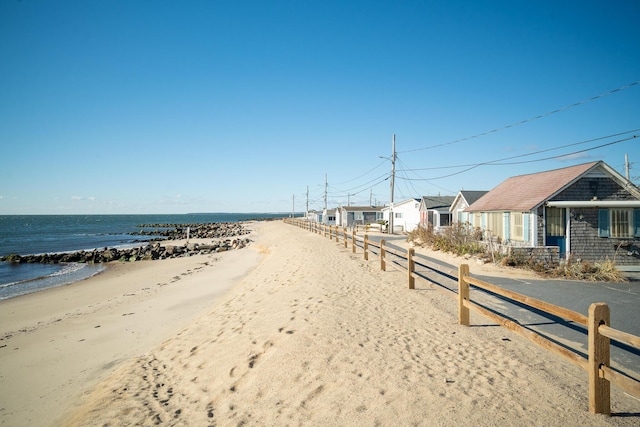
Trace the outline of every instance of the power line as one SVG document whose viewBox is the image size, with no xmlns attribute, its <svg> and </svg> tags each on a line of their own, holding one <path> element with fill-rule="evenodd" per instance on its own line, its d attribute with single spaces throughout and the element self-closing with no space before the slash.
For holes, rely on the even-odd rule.
<svg viewBox="0 0 640 427">
<path fill-rule="evenodd" d="M 478 134 L 460 139 L 448 142 L 425 147 L 402 151 L 398 153 L 405 153 L 425 150 L 450 145 L 466 141 L 498 132 L 511 128 L 558 113 L 587 103 L 607 96 L 634 86 L 640 84 L 640 80 L 592 97 L 561 108 L 514 123 Z"/>
<path fill-rule="evenodd" d="M 440 179 L 458 175 L 484 165 L 507 165 L 531 163 L 554 159 L 565 157 L 590 151 L 600 148 L 612 145 L 634 139 L 638 136 L 633 134 L 633 136 L 604 144 L 586 149 L 560 155 L 543 158 L 539 159 L 517 162 L 497 163 L 503 160 L 498 160 L 487 162 L 479 163 L 460 171 L 446 175 L 427 179 L 420 179 L 426 181 Z M 414 180 L 419 180 L 417 179 L 411 179 Z"/>
<path fill-rule="evenodd" d="M 382 166 L 385 162 L 386 161 L 382 161 L 381 163 L 364 173 L 350 180 L 338 183 L 333 184 L 336 185 L 340 185 L 347 184 L 356 180 L 366 175 Z"/>
<path fill-rule="evenodd" d="M 570 147 L 589 143 L 602 140 L 620 136 L 640 131 L 640 127 L 632 130 L 609 135 L 578 142 L 555 147 L 547 149 L 518 155 L 485 162 L 468 164 L 445 166 L 440 166 L 425 168 L 404 169 L 407 171 L 419 171 L 426 170 L 447 169 L 451 169 L 465 167 L 476 167 L 482 165 L 494 164 L 496 162 L 501 162 L 506 160 L 510 160 L 518 158 L 526 157 Z"/>
</svg>

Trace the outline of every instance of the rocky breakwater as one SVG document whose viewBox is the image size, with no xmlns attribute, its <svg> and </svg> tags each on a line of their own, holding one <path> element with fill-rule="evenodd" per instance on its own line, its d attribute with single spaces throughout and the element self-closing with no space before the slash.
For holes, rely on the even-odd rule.
<svg viewBox="0 0 640 427">
<path fill-rule="evenodd" d="M 203 224 L 141 224 L 137 226 L 141 231 L 129 233 L 132 235 L 139 235 L 160 236 L 164 239 L 169 240 L 178 240 L 191 238 L 206 239 L 217 239 L 233 237 L 247 234 L 251 231 L 247 231 L 241 223 L 205 223 Z"/>
<path fill-rule="evenodd" d="M 116 261 L 131 262 L 145 260 L 154 260 L 183 257 L 204 254 L 216 253 L 244 248 L 252 241 L 248 238 L 230 238 L 235 236 L 250 233 L 238 223 L 239 227 L 212 227 L 218 231 L 217 236 L 227 237 L 206 244 L 200 243 L 188 243 L 184 245 L 170 245 L 157 242 L 138 247 L 122 249 L 116 248 L 106 248 L 66 253 L 51 253 L 35 255 L 21 255 L 13 254 L 1 257 L 0 261 L 15 263 L 45 263 L 49 264 L 66 263 L 105 263 Z M 182 237 L 179 231 L 166 237 L 169 240 L 182 239 L 186 238 L 186 234 Z M 203 233 L 215 234 L 211 227 L 205 227 Z M 184 228 L 186 233 L 186 226 L 184 227 L 174 227 L 175 230 Z M 190 235 L 193 238 L 204 238 L 199 236 Z"/>
</svg>

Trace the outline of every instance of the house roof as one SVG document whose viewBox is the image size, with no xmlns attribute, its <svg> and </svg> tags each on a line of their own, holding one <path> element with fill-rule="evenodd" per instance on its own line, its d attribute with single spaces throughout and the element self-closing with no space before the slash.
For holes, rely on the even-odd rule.
<svg viewBox="0 0 640 427">
<path fill-rule="evenodd" d="M 446 208 L 450 207 L 454 200 L 456 196 L 423 196 L 421 202 L 421 208 L 428 209 Z"/>
<path fill-rule="evenodd" d="M 531 174 L 516 176 L 507 179 L 468 207 L 465 211 L 469 212 L 478 211 L 492 211 L 507 210 L 524 212 L 532 210 L 574 182 L 580 177 L 603 162 L 599 161 L 559 169 Z"/>
<path fill-rule="evenodd" d="M 380 206 L 343 206 L 338 209 L 340 209 L 345 211 L 358 212 L 377 212 L 381 211 L 382 207 Z"/>
<path fill-rule="evenodd" d="M 421 199 L 419 198 L 409 198 L 411 199 L 407 199 L 400 202 L 394 202 L 393 207 L 394 205 L 394 209 L 397 207 L 407 204 L 412 203 L 420 203 Z M 386 205 L 380 209 L 384 212 L 385 212 L 389 210 L 389 205 Z"/>
<path fill-rule="evenodd" d="M 487 191 L 480 191 L 464 190 L 459 191 L 469 205 L 473 204 L 474 203 L 483 196 L 489 192 Z"/>
</svg>

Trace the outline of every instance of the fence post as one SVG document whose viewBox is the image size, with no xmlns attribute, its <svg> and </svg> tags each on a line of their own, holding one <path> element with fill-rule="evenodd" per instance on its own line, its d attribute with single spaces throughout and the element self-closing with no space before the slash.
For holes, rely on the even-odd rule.
<svg viewBox="0 0 640 427">
<path fill-rule="evenodd" d="M 357 225 L 352 231 L 352 253 L 356 254 L 356 231 Z"/>
<path fill-rule="evenodd" d="M 409 248 L 407 249 L 408 271 L 408 275 L 409 289 L 415 289 L 415 279 L 413 275 L 415 268 L 415 263 L 413 257 L 415 254 L 415 249 L 413 248 Z"/>
<path fill-rule="evenodd" d="M 589 410 L 591 413 L 611 415 L 610 402 L 610 383 L 605 379 L 600 377 L 600 366 L 610 367 L 610 339 L 599 333 L 599 326 L 603 325 L 610 326 L 610 311 L 607 303 L 594 303 L 589 306 L 588 337 L 589 384 Z"/>
<path fill-rule="evenodd" d="M 469 287 L 469 283 L 465 281 L 465 276 L 469 275 L 469 268 L 468 264 L 461 264 L 459 267 L 458 280 L 458 284 L 459 324 L 465 326 L 470 326 L 470 321 L 469 308 L 464 306 L 464 301 L 468 301 L 470 292 Z"/>
<path fill-rule="evenodd" d="M 364 251 L 364 260 L 368 261 L 368 236 L 366 233 L 364 236 L 364 241 L 363 245 Z"/>
<path fill-rule="evenodd" d="M 386 240 L 382 239 L 380 241 L 380 267 L 382 271 L 386 271 L 385 252 L 384 245 Z"/>
<path fill-rule="evenodd" d="M 347 236 L 348 236 L 346 227 L 343 228 L 344 238 L 344 248 L 348 248 L 348 241 Z"/>
</svg>

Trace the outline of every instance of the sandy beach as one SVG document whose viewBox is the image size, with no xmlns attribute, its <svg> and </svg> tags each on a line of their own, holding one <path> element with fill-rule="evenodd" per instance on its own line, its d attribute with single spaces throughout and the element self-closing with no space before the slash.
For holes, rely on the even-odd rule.
<svg viewBox="0 0 640 427">
<path fill-rule="evenodd" d="M 86 392 L 113 372 L 116 367 L 131 358 L 145 353 L 207 311 L 222 295 L 263 257 L 256 251 L 248 249 L 211 255 L 156 261 L 143 261 L 135 263 L 114 263 L 102 274 L 80 282 L 7 300 L 0 301 L 0 426 L 38 426 L 63 425 L 58 418 Z M 175 241 L 170 244 L 181 244 L 185 242 Z"/>
<path fill-rule="evenodd" d="M 361 253 L 356 254 L 319 235 L 277 221 L 253 224 L 252 244 L 245 249 L 214 256 L 219 259 L 195 258 L 120 265 L 79 284 L 1 302 L 0 381 L 1 425 L 106 426 L 158 425 L 185 426 L 290 425 L 444 425 L 636 426 L 640 419 L 640 402 L 612 386 L 612 418 L 588 413 L 587 372 L 472 313 L 472 328 L 457 325 L 455 300 L 423 285 L 408 291 L 405 274 L 395 271 L 380 272 L 378 260 L 364 261 Z M 472 266 L 473 272 L 496 267 Z"/>
</svg>

